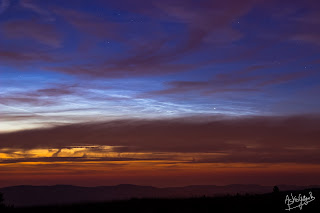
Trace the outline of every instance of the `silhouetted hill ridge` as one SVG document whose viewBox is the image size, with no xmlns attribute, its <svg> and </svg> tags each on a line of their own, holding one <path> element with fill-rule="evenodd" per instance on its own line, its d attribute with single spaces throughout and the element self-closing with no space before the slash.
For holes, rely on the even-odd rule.
<svg viewBox="0 0 320 213">
<path fill-rule="evenodd" d="M 68 185 L 38 186 L 25 185 L 6 187 L 0 189 L 4 196 L 6 204 L 12 204 L 16 206 L 30 206 L 47 205 L 96 202 L 99 202 L 117 200 L 124 200 L 132 198 L 182 198 L 208 196 L 217 196 L 229 194 L 234 194 L 238 193 L 243 194 L 260 194 L 272 192 L 273 186 L 264 186 L 252 184 L 242 185 L 244 184 L 232 184 L 224 186 L 210 185 L 193 185 L 182 187 L 169 187 L 161 188 L 150 186 L 144 186 L 128 184 L 119 184 L 121 185 L 109 186 L 104 186 L 88 187 Z M 320 188 L 320 186 L 315 185 L 311 186 L 281 185 L 278 185 L 281 191 L 298 190 L 309 188 Z"/>
</svg>

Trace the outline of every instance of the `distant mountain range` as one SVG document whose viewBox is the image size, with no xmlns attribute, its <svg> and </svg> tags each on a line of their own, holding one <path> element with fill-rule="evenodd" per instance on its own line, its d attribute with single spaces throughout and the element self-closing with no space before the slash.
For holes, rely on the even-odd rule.
<svg viewBox="0 0 320 213">
<path fill-rule="evenodd" d="M 30 186 L 26 185 L 1 188 L 0 191 L 4 196 L 6 204 L 12 204 L 15 206 L 29 206 L 48 205 L 63 204 L 80 203 L 99 202 L 115 200 L 121 200 L 135 198 L 180 198 L 206 196 L 215 196 L 238 193 L 243 194 L 247 193 L 252 194 L 259 194 L 272 192 L 274 186 L 246 185 L 236 184 L 223 186 L 209 185 L 197 185 L 181 187 L 174 187 L 160 188 L 149 186 L 142 186 L 126 184 L 120 184 L 122 185 L 110 186 L 86 187 L 67 185 L 41 186 Z M 282 185 L 278 185 L 280 191 L 296 190 L 300 190 L 308 188 L 320 188 L 318 185 L 306 186 Z"/>
</svg>

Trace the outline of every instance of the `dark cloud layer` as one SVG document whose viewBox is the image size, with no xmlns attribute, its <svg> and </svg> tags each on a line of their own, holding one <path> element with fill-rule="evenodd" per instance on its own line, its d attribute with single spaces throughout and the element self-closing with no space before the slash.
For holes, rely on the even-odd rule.
<svg viewBox="0 0 320 213">
<path fill-rule="evenodd" d="M 192 117 L 176 119 L 162 120 L 128 120 L 114 121 L 103 123 L 87 123 L 63 126 L 47 129 L 41 129 L 1 134 L 0 139 L 2 148 L 8 147 L 29 149 L 36 148 L 62 148 L 67 146 L 82 145 L 102 145 L 115 146 L 114 152 L 147 152 L 156 153 L 161 152 L 168 153 L 172 152 L 179 153 L 214 153 L 223 154 L 219 157 L 215 157 L 198 160 L 200 162 L 251 162 L 255 163 L 274 162 L 320 163 L 319 155 L 320 151 L 319 143 L 320 137 L 320 116 L 293 116 L 291 117 L 261 117 L 231 118 L 213 117 L 203 118 Z"/>
<path fill-rule="evenodd" d="M 157 160 L 156 158 L 148 159 L 130 158 L 120 157 L 122 158 L 116 157 L 112 158 L 110 157 L 96 158 L 76 157 L 38 157 L 30 158 L 26 157 L 24 158 L 4 159 L 0 160 L 0 163 L 10 164 L 10 163 L 14 164 L 12 163 L 32 162 L 64 162 L 88 162 L 92 161 L 97 162 L 102 161 L 106 162 L 110 161 L 108 162 L 134 161 L 140 161 Z"/>
</svg>

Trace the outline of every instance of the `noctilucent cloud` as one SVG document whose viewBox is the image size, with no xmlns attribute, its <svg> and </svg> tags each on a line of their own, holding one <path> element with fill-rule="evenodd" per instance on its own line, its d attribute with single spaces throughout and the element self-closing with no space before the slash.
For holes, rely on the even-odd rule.
<svg viewBox="0 0 320 213">
<path fill-rule="evenodd" d="M 204 1 L 74 1 L 0 0 L 0 94 L 1 132 L 46 126 L 57 124 L 132 118 L 177 117 L 188 115 L 208 114 L 213 115 L 270 115 L 319 113 L 320 106 L 319 91 L 320 73 L 319 75 L 320 52 L 319 3 L 315 1 Z"/>
</svg>

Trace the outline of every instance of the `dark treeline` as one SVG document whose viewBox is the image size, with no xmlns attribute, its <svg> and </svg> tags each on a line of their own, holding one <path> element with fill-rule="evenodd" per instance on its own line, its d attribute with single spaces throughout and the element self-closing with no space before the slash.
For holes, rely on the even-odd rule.
<svg viewBox="0 0 320 213">
<path fill-rule="evenodd" d="M 247 195 L 230 195 L 219 197 L 199 197 L 179 199 L 133 199 L 120 201 L 67 205 L 45 206 L 20 208 L 8 207 L 2 207 L 0 213 L 4 212 L 21 213 L 27 212 L 40 213 L 49 213 L 53 212 L 62 213 L 88 213 L 101 212 L 105 213 L 109 212 L 144 213 L 171 213 L 188 213 L 193 212 L 197 213 L 206 212 L 210 213 L 219 212 L 282 212 L 290 212 L 285 210 L 289 207 L 284 203 L 287 195 L 291 197 L 291 193 L 295 196 L 299 197 L 299 194 L 309 196 L 311 191 L 315 200 L 303 206 L 301 211 L 299 208 L 292 209 L 291 212 L 320 212 L 320 189 L 309 189 L 298 191 L 292 191 L 280 192 L 276 187 L 273 193 L 254 195 L 245 194 Z M 296 203 L 292 207 L 297 205 L 300 203 Z"/>
</svg>

